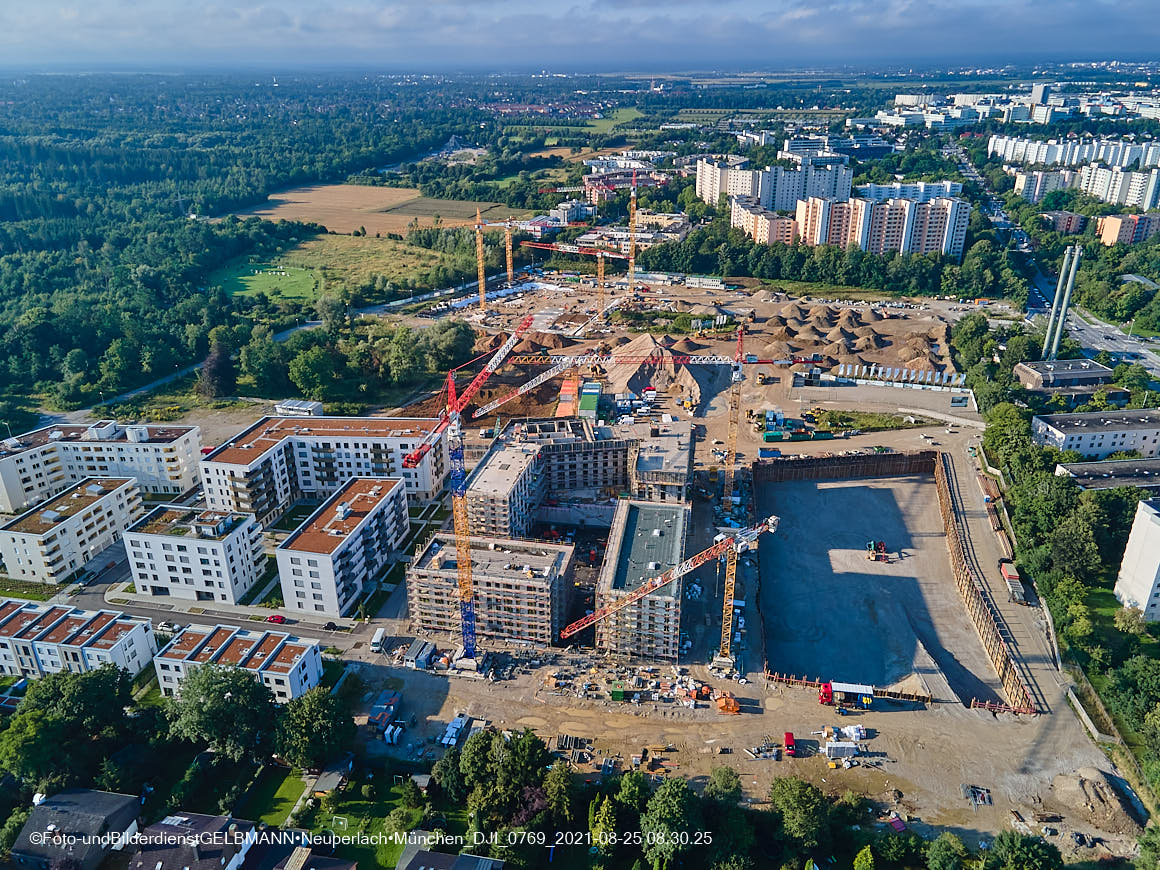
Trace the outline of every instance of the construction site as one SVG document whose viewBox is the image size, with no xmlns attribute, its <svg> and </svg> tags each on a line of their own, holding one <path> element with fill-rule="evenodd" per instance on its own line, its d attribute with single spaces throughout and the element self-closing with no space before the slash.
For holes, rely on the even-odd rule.
<svg viewBox="0 0 1160 870">
<path fill-rule="evenodd" d="M 375 750 L 410 759 L 435 758 L 454 722 L 535 729 L 592 778 L 634 768 L 701 781 L 721 762 L 739 770 L 748 800 L 760 804 L 773 777 L 792 772 L 835 794 L 851 789 L 873 798 L 882 822 L 933 833 L 950 827 L 976 843 L 998 830 L 1050 817 L 1057 829 L 1083 831 L 1120 855 L 1140 828 L 1133 797 L 1071 708 L 1049 625 L 1033 591 L 998 570 L 1010 547 L 976 456 L 983 423 L 950 363 L 947 329 L 956 312 L 933 304 L 869 305 L 790 299 L 775 289 L 704 287 L 690 277 L 661 286 L 636 284 L 630 259 L 627 278 L 583 291 L 554 275 L 529 292 L 514 281 L 498 302 L 481 279 L 478 360 L 468 383 L 451 371 L 444 392 L 404 410 L 441 421 L 408 460 L 417 461 L 439 436 L 448 438 L 453 516 L 444 530 L 420 544 L 387 611 L 382 652 L 351 651 L 369 685 L 401 690 L 404 732 Z M 614 310 L 695 313 L 693 334 L 675 338 L 616 321 Z M 832 409 L 886 415 L 901 427 L 877 432 L 821 427 L 817 418 Z M 421 642 L 436 651 L 419 662 L 410 652 Z"/>
</svg>

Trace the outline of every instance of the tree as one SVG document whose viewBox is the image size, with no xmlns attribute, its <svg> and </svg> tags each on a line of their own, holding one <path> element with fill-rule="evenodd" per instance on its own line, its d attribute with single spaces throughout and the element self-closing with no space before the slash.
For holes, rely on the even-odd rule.
<svg viewBox="0 0 1160 870">
<path fill-rule="evenodd" d="M 432 766 L 432 774 L 433 778 L 442 792 L 452 804 L 461 804 L 466 797 L 468 791 L 460 770 L 460 752 L 458 748 L 452 747 Z"/>
<path fill-rule="evenodd" d="M 1158 870 L 1160 866 L 1160 827 L 1150 826 L 1145 829 L 1138 841 L 1140 849 L 1140 855 L 1136 862 L 1137 870 Z M 0 833 L 0 840 L 4 835 Z"/>
<path fill-rule="evenodd" d="M 470 790 L 492 780 L 491 756 L 492 742 L 497 733 L 491 730 L 483 730 L 472 735 L 465 743 L 459 759 L 459 769 L 465 786 Z"/>
<path fill-rule="evenodd" d="M 640 821 L 640 829 L 645 839 L 643 850 L 646 858 L 652 863 L 654 870 L 664 870 L 679 856 L 692 847 L 690 843 L 680 841 L 684 833 L 695 829 L 698 825 L 697 810 L 694 796 L 683 779 L 669 779 L 660 786 L 650 799 Z"/>
<path fill-rule="evenodd" d="M 548 807 L 552 814 L 553 820 L 558 828 L 564 826 L 573 817 L 574 805 L 574 789 L 572 768 L 567 760 L 561 760 L 554 763 L 552 767 L 544 778 L 544 789 Z"/>
<path fill-rule="evenodd" d="M 1124 606 L 1117 610 L 1114 615 L 1114 624 L 1116 629 L 1127 634 L 1138 636 L 1143 635 L 1146 630 L 1146 625 L 1141 608 Z"/>
<path fill-rule="evenodd" d="M 991 849 L 984 862 L 985 870 L 1062 870 L 1064 865 L 1059 849 L 1041 838 L 1007 830 L 1000 833 L 995 839 Z"/>
<path fill-rule="evenodd" d="M 642 771 L 632 770 L 621 775 L 618 791 L 615 799 L 617 804 L 635 814 L 643 811 L 649 798 L 649 790 L 647 777 Z"/>
<path fill-rule="evenodd" d="M 967 853 L 966 848 L 959 837 L 952 833 L 944 832 L 929 844 L 926 854 L 928 870 L 962 870 Z"/>
<path fill-rule="evenodd" d="M 425 803 L 425 798 L 417 783 L 412 778 L 407 777 L 402 784 L 400 798 L 404 806 L 409 808 L 416 809 L 422 807 Z"/>
<path fill-rule="evenodd" d="M 252 379 L 256 391 L 263 395 L 284 395 L 290 388 L 287 366 L 282 346 L 273 340 L 272 333 L 269 327 L 261 326 L 255 328 L 250 340 L 240 351 L 241 371 Z"/>
<path fill-rule="evenodd" d="M 605 856 L 610 855 L 614 850 L 613 836 L 616 831 L 616 814 L 615 807 L 611 799 L 606 796 L 602 799 L 598 797 L 594 800 L 599 801 L 599 806 L 589 827 L 592 843 Z"/>
<path fill-rule="evenodd" d="M 785 832 L 805 849 L 815 848 L 823 838 L 829 826 L 828 814 L 829 808 L 822 792 L 813 785 L 792 777 L 776 777 L 770 787 L 769 800 L 780 815 Z"/>
<path fill-rule="evenodd" d="M 742 791 L 739 775 L 731 767 L 723 766 L 712 770 L 704 792 L 705 797 L 725 804 L 735 804 L 740 800 Z"/>
<path fill-rule="evenodd" d="M 50 674 L 31 682 L 19 707 L 19 713 L 39 711 L 58 719 L 70 730 L 82 731 L 89 735 L 95 735 L 111 730 L 119 733 L 125 722 L 124 710 L 131 702 L 132 679 L 127 672 L 111 664 L 107 664 L 91 671 L 76 673 L 66 671 Z"/>
<path fill-rule="evenodd" d="M 0 855 L 8 856 L 23 827 L 27 822 L 31 813 L 31 807 L 18 806 L 14 809 L 0 829 Z"/>
<path fill-rule="evenodd" d="M 242 669 L 212 665 L 201 665 L 187 674 L 182 683 L 180 699 L 171 702 L 171 732 L 173 736 L 208 745 L 212 750 L 234 761 L 246 759 L 257 761 L 263 756 L 273 736 L 276 711 L 272 694 L 266 686 Z"/>
<path fill-rule="evenodd" d="M 323 294 L 317 301 L 315 307 L 315 315 L 322 325 L 322 329 L 333 337 L 337 337 L 347 326 L 347 305 L 343 300 L 328 294 Z"/>
<path fill-rule="evenodd" d="M 39 710 L 17 711 L 6 728 L 0 735 L 0 768 L 25 781 L 35 781 L 52 775 L 58 771 L 67 771 L 69 754 L 61 751 L 62 745 L 72 736 L 63 720 Z"/>
<path fill-rule="evenodd" d="M 318 686 L 290 701 L 283 709 L 278 723 L 276 743 L 279 754 L 292 764 L 299 767 L 319 767 L 352 742 L 356 732 L 355 724 L 344 702 L 324 687 Z"/>
<path fill-rule="evenodd" d="M 227 349 L 220 343 L 214 343 L 201 368 L 197 383 L 198 394 L 205 399 L 213 399 L 232 394 L 236 387 L 236 368 Z"/>
<path fill-rule="evenodd" d="M 289 366 L 289 379 L 308 399 L 321 400 L 329 396 L 337 375 L 337 367 L 332 351 L 320 346 L 314 346 L 300 353 L 291 360 Z"/>
<path fill-rule="evenodd" d="M 856 854 L 853 864 L 853 870 L 874 870 L 875 866 L 875 861 L 873 852 L 870 846 L 866 845 Z"/>
</svg>

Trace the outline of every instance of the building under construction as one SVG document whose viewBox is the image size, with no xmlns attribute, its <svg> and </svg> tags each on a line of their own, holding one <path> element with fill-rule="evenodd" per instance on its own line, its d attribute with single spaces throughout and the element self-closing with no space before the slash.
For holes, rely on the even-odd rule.
<svg viewBox="0 0 1160 870">
<path fill-rule="evenodd" d="M 691 510 L 687 504 L 651 502 L 623 499 L 617 503 L 604 561 L 597 581 L 595 605 L 597 609 L 614 606 L 618 599 L 630 594 L 646 581 L 676 566 L 683 557 Z M 680 629 L 681 579 L 677 580 L 597 622 L 595 626 L 597 650 L 632 659 L 676 661 L 679 651 Z"/>
<path fill-rule="evenodd" d="M 471 557 L 477 635 L 497 640 L 512 640 L 547 646 L 556 641 L 566 616 L 573 579 L 574 547 L 569 545 L 493 537 L 472 536 Z M 407 592 L 410 617 L 416 630 L 459 633 L 461 620 L 457 588 L 457 558 L 454 534 L 438 532 L 415 554 L 407 573 Z"/>
<path fill-rule="evenodd" d="M 525 420 L 509 424 L 481 460 L 467 482 L 467 501 L 472 530 L 476 533 L 520 537 L 528 535 L 533 525 L 543 518 L 540 513 L 545 501 L 580 500 L 622 495 L 662 502 L 683 502 L 688 498 L 693 464 L 693 441 L 690 423 L 682 422 L 601 425 L 581 418 Z"/>
</svg>

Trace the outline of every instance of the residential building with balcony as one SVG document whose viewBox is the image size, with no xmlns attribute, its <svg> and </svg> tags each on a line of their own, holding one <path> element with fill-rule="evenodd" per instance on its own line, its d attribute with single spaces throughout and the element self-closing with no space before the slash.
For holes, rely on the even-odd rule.
<svg viewBox="0 0 1160 870">
<path fill-rule="evenodd" d="M 399 479 L 357 477 L 349 480 L 300 525 L 275 551 L 285 607 L 289 610 L 344 617 L 357 607 L 366 584 L 382 570 L 409 534 L 409 517 L 404 482 Z"/>
<path fill-rule="evenodd" d="M 140 494 L 134 478 L 91 477 L 83 480 L 41 505 L 0 526 L 0 559 L 8 576 L 34 582 L 56 584 L 70 580 L 109 547 L 121 539 L 123 533 L 143 512 Z"/>
<path fill-rule="evenodd" d="M 267 563 L 261 529 L 251 514 L 195 509 L 179 505 L 162 505 L 153 509 L 124 533 L 125 544 L 136 590 L 140 594 L 200 601 L 213 601 L 235 605 L 264 575 Z"/>
<path fill-rule="evenodd" d="M 64 671 L 79 673 L 112 664 L 135 676 L 149 664 L 157 648 L 150 620 L 115 611 L 78 609 L 70 606 L 28 602 L 6 599 L 0 601 L 0 669 L 4 674 L 33 678 Z"/>
</svg>

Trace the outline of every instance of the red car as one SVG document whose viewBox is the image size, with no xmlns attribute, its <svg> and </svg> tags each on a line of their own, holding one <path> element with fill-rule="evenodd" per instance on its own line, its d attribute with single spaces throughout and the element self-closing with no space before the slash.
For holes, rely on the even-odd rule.
<svg viewBox="0 0 1160 870">
<path fill-rule="evenodd" d="M 266 621 L 271 623 L 284 624 L 286 621 L 286 617 L 280 614 L 272 614 L 266 618 Z"/>
</svg>

